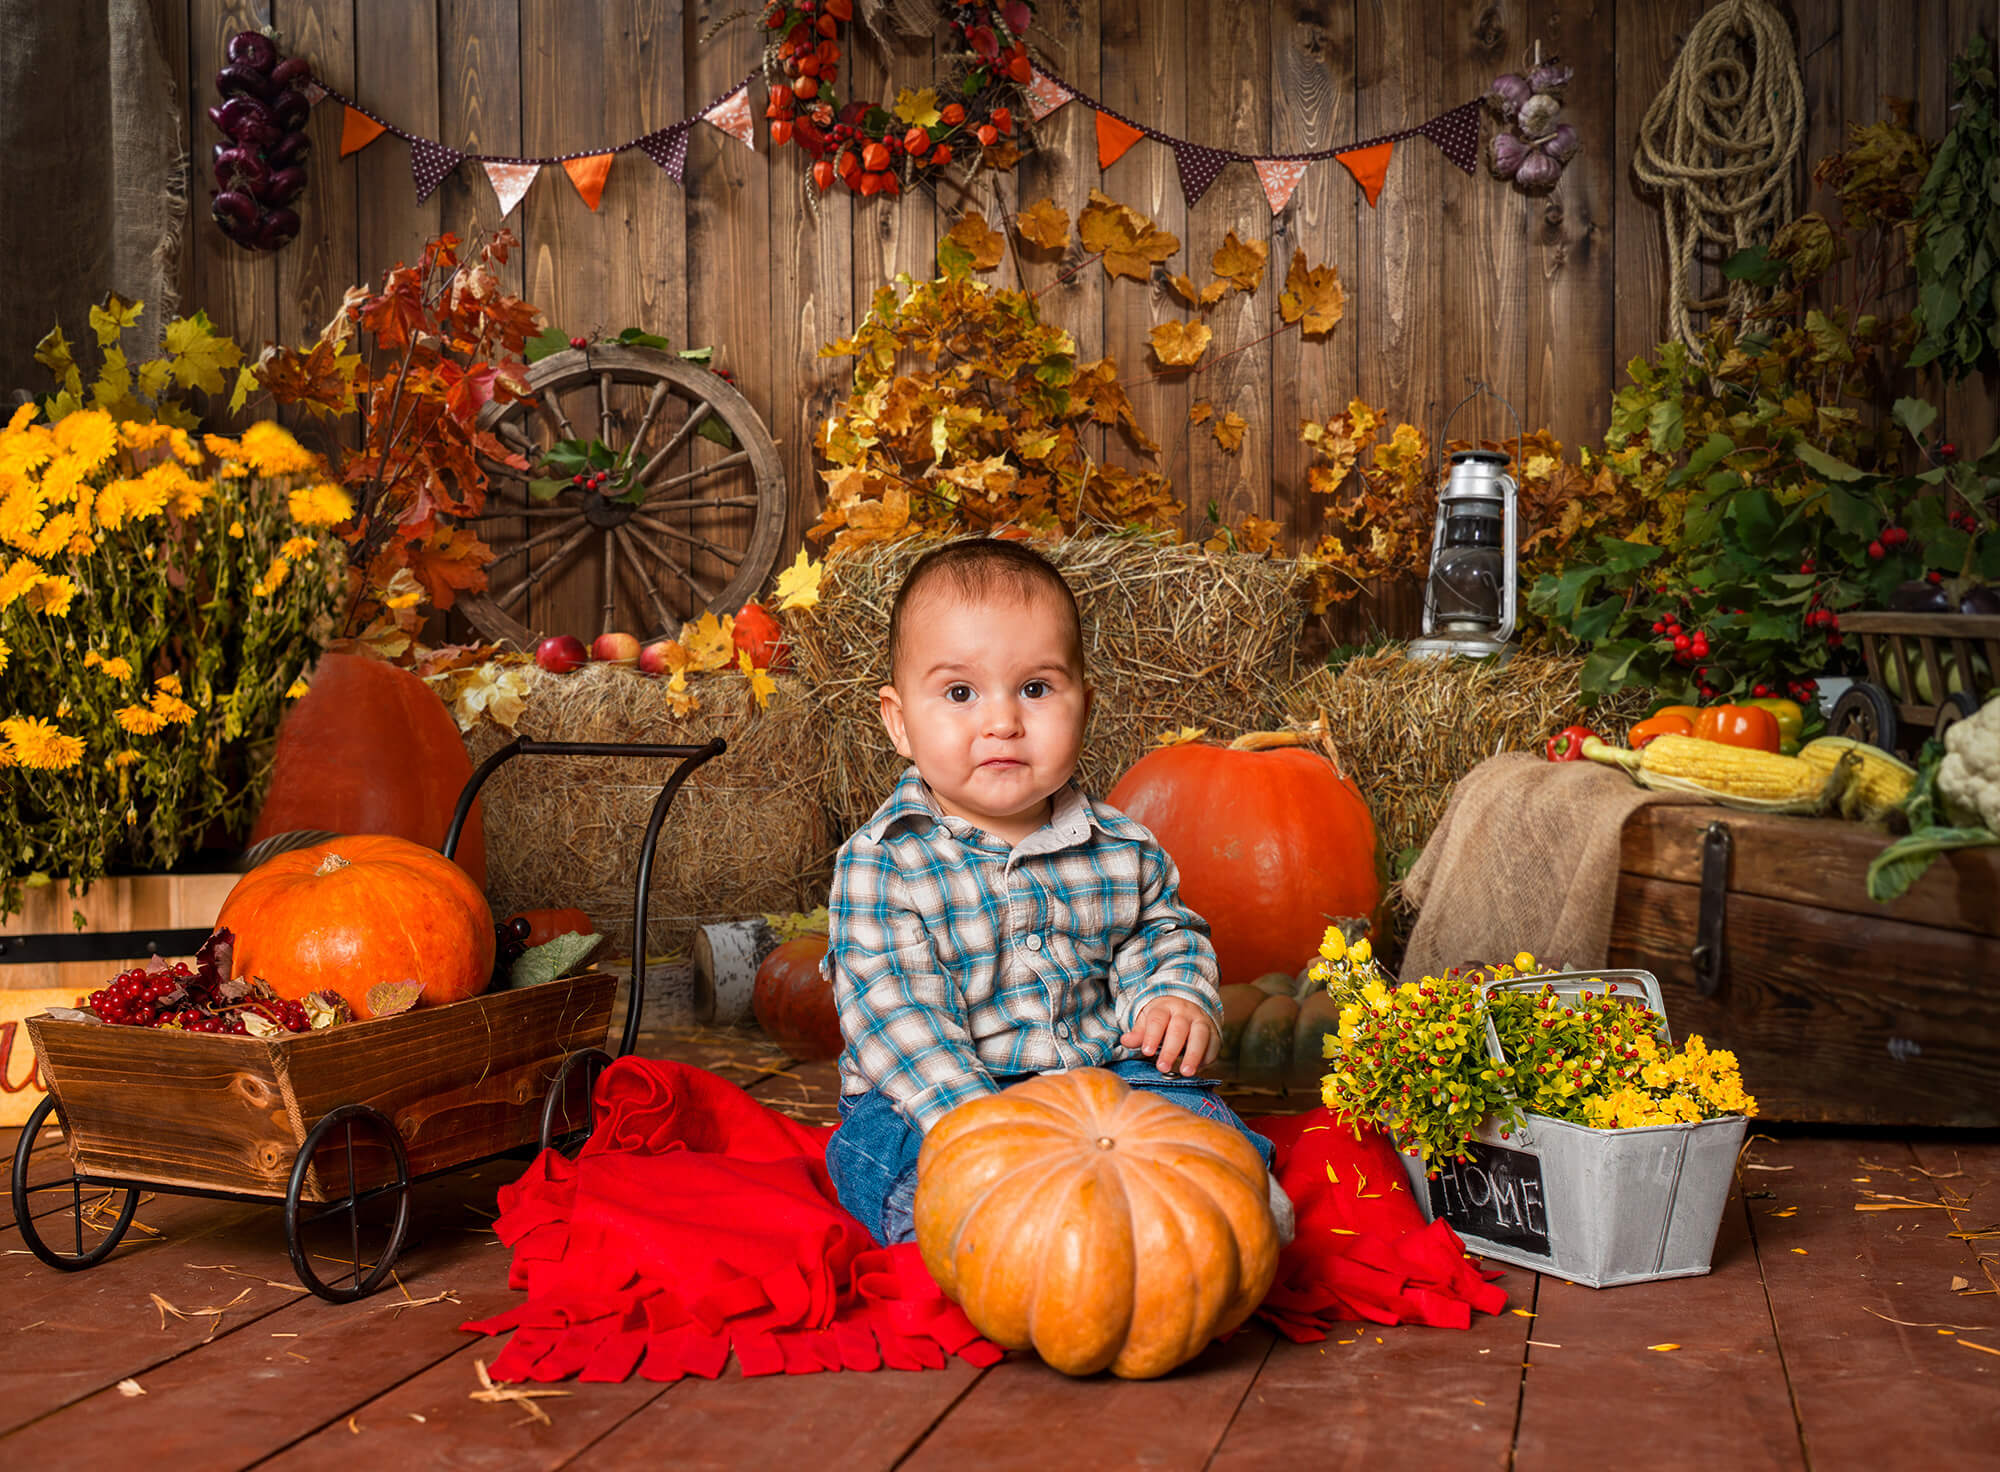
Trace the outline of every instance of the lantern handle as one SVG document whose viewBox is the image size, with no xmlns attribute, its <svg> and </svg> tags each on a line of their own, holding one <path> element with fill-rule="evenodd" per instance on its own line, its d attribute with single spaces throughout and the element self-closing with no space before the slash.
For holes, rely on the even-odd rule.
<svg viewBox="0 0 2000 1472">
<path fill-rule="evenodd" d="M 1506 408 L 1516 425 L 1516 449 L 1511 461 L 1517 475 L 1520 469 L 1525 437 L 1524 426 L 1520 416 L 1508 399 L 1494 390 L 1482 379 L 1470 379 L 1471 389 L 1449 412 L 1434 447 L 1432 478 L 1434 483 L 1441 477 L 1444 446 L 1448 443 L 1450 426 L 1459 410 L 1483 393 L 1496 400 Z"/>
</svg>

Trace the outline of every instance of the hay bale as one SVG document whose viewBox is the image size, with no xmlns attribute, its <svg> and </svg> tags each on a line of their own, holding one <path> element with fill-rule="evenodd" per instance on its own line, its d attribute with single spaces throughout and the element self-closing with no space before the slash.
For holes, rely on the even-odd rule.
<svg viewBox="0 0 2000 1472">
<path fill-rule="evenodd" d="M 698 676 L 693 683 L 701 707 L 683 719 L 672 715 L 662 682 L 604 664 L 559 676 L 535 670 L 513 732 L 482 716 L 465 738 L 476 763 L 517 734 L 537 740 L 699 744 L 721 736 L 729 750 L 697 770 L 676 798 L 659 842 L 649 894 L 648 955 L 687 954 L 696 926 L 707 919 L 810 908 L 825 901 L 823 881 L 830 859 L 820 793 L 820 763 L 810 704 L 799 681 L 782 675 L 766 709 L 759 712 L 743 678 L 732 673 Z M 489 895 L 498 914 L 540 906 L 575 906 L 588 912 L 616 954 L 629 955 L 637 856 L 654 800 L 674 765 L 663 759 L 522 756 L 502 766 L 483 791 Z"/>
<path fill-rule="evenodd" d="M 1427 842 L 1458 779 L 1479 762 L 1504 750 L 1541 750 L 1550 733 L 1572 723 L 1590 724 L 1610 737 L 1643 714 L 1647 701 L 1630 691 L 1586 711 L 1581 701 L 1582 657 L 1522 654 L 1500 666 L 1460 659 L 1410 659 L 1398 645 L 1382 651 L 1310 673 L 1282 697 L 1287 717 L 1296 728 L 1310 728 L 1322 715 L 1341 764 L 1370 803 L 1385 852 L 1400 875 L 1399 856 Z"/>
<path fill-rule="evenodd" d="M 1203 726 L 1219 739 L 1266 727 L 1279 719 L 1304 618 L 1296 563 L 1237 554 L 1211 554 L 1197 547 L 1106 537 L 1036 544 L 1061 570 L 1077 596 L 1083 623 L 1086 666 L 1097 695 L 1080 767 L 1085 788 L 1100 796 L 1150 747 L 1163 727 Z M 826 741 L 824 791 L 832 833 L 843 836 L 866 822 L 904 769 L 879 721 L 877 691 L 888 679 L 886 648 L 890 608 L 906 572 L 937 540 L 911 539 L 831 559 L 817 610 L 789 615 L 794 663 L 820 713 Z"/>
</svg>

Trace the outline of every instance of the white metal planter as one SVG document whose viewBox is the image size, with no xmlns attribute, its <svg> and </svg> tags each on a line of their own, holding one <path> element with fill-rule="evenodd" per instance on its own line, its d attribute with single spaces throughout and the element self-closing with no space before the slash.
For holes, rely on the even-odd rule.
<svg viewBox="0 0 2000 1472">
<path fill-rule="evenodd" d="M 1601 1130 L 1529 1112 L 1508 1139 L 1490 1118 L 1475 1134 L 1468 1161 L 1444 1163 L 1436 1180 L 1428 1179 L 1420 1156 L 1404 1155 L 1414 1194 L 1429 1220 L 1443 1215 L 1472 1252 L 1596 1287 L 1706 1274 L 1748 1119 L 1738 1114 L 1693 1123 Z M 1558 974 L 1488 984 L 1486 991 L 1552 988 L 1565 997 L 1599 985 L 1643 999 L 1665 1021 L 1658 980 L 1640 969 Z M 1502 1059 L 1498 1037 L 1489 1020 L 1489 1050 Z"/>
</svg>

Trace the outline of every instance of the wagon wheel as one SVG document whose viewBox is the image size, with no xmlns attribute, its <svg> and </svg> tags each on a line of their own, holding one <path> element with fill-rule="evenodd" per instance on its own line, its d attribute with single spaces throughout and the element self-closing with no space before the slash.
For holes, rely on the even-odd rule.
<svg viewBox="0 0 2000 1472">
<path fill-rule="evenodd" d="M 1892 754 L 1897 750 L 1898 718 L 1895 704 L 1886 691 L 1871 682 L 1857 681 L 1841 694 L 1834 707 L 1828 722 L 1830 734 L 1873 745 Z"/>
<path fill-rule="evenodd" d="M 546 1096 L 541 1118 L 539 1145 L 542 1150 L 577 1145 L 590 1137 L 594 1123 L 591 1106 L 596 1080 L 613 1060 L 604 1050 L 592 1048 L 571 1053 L 561 1065 Z M 583 1088 L 580 1110 L 573 1109 L 569 1095 L 571 1074 L 580 1069 L 583 1075 Z M 578 1113 L 582 1116 L 581 1126 L 569 1126 Z M 570 1127 L 558 1133 L 558 1124 Z"/>
<path fill-rule="evenodd" d="M 672 352 L 626 345 L 594 345 L 550 355 L 527 371 L 534 399 L 487 406 L 478 423 L 531 464 L 525 473 L 481 456 L 490 480 L 483 514 L 465 520 L 495 550 L 487 593 L 461 598 L 457 605 L 484 636 L 529 648 L 536 634 L 531 595 L 597 548 L 601 631 L 627 629 L 670 634 L 701 611 L 732 612 L 757 594 L 775 565 L 784 532 L 786 489 L 777 447 L 749 402 L 730 382 Z M 580 487 L 545 462 L 557 442 L 595 438 L 616 458 L 600 489 Z"/>
<path fill-rule="evenodd" d="M 1948 693 L 1939 706 L 1934 719 L 1933 737 L 1941 741 L 1949 729 L 1960 722 L 1977 714 L 1980 707 L 1978 700 L 1972 695 L 1963 691 L 1953 691 Z"/>
<path fill-rule="evenodd" d="M 32 1185 L 28 1183 L 30 1163 L 38 1135 L 56 1108 L 55 1095 L 48 1095 L 30 1114 L 15 1150 L 11 1180 L 11 1195 L 16 1223 L 27 1246 L 45 1264 L 66 1271 L 79 1271 L 102 1261 L 119 1243 L 131 1222 L 138 1203 L 139 1190 L 128 1187 L 123 1202 L 109 1222 L 101 1221 L 116 1193 L 85 1200 L 85 1189 L 72 1170 L 63 1177 Z M 68 1194 L 68 1203 L 39 1225 L 34 1218 L 31 1199 L 34 1193 L 60 1190 Z M 74 1244 L 73 1251 L 42 1235 L 43 1226 L 51 1227 L 54 1238 L 70 1237 Z M 98 1236 L 86 1246 L 86 1229 Z"/>
<path fill-rule="evenodd" d="M 349 1104 L 336 1107 L 316 1123 L 297 1151 L 284 1202 L 287 1248 L 300 1283 L 319 1296 L 334 1302 L 350 1302 L 371 1294 L 387 1276 L 404 1243 L 409 1223 L 410 1177 L 408 1156 L 400 1134 L 388 1117 L 365 1105 Z M 355 1158 L 356 1126 L 381 1137 L 393 1158 L 395 1178 L 386 1184 L 360 1190 Z M 367 1201 L 393 1198 L 394 1216 L 387 1241 L 371 1263 L 363 1249 L 361 1208 Z M 323 1188 L 330 1190 L 344 1170 L 346 1195 L 338 1201 L 315 1204 L 301 1200 L 308 1171 L 323 1146 L 334 1156 L 334 1168 L 319 1172 Z M 309 1245 L 306 1229 L 337 1217 L 344 1217 L 346 1234 L 317 1234 Z M 338 1269 L 330 1278 L 322 1277 L 313 1260 L 329 1262 Z"/>
</svg>

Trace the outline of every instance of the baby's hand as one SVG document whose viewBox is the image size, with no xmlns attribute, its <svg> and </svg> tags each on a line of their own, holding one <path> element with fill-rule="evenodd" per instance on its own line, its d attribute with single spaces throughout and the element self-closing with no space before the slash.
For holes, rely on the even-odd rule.
<svg viewBox="0 0 2000 1472">
<path fill-rule="evenodd" d="M 1219 1053 L 1220 1037 L 1208 1013 L 1197 1004 L 1179 996 L 1161 996 L 1143 1006 L 1132 1029 L 1121 1036 L 1120 1045 L 1135 1049 L 1154 1059 L 1161 1073 L 1172 1074 L 1178 1061 L 1183 1076 L 1194 1076 Z"/>
</svg>

